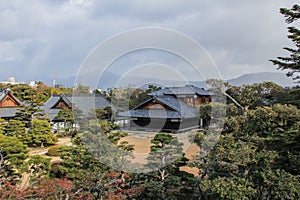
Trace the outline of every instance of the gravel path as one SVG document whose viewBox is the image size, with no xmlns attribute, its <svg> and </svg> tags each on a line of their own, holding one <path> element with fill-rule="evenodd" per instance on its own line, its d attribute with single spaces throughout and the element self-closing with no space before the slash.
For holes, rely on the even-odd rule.
<svg viewBox="0 0 300 200">
<path fill-rule="evenodd" d="M 125 141 L 126 141 L 130 144 L 134 145 L 135 149 L 134 153 L 133 151 L 134 157 L 131 161 L 133 163 L 139 165 L 143 165 L 147 163 L 146 159 L 150 151 L 151 141 L 151 140 L 154 136 L 154 134 L 139 134 L 133 133 L 128 136 L 121 139 L 120 142 Z M 186 136 L 182 135 L 177 135 L 178 140 L 184 144 L 183 147 L 183 151 L 185 152 L 185 156 L 189 159 L 193 161 L 194 157 L 198 155 L 200 150 L 198 146 L 195 144 L 191 144 L 188 140 Z M 185 171 L 193 174 L 198 177 L 198 169 L 185 166 L 180 169 L 183 171 Z"/>
</svg>

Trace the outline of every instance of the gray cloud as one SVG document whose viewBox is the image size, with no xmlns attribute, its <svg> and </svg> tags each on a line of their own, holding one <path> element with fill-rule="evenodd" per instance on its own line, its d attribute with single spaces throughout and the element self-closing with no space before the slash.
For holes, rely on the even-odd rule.
<svg viewBox="0 0 300 200">
<path fill-rule="evenodd" d="M 263 71 L 274 71 L 277 69 L 267 60 L 285 54 L 281 47 L 291 45 L 286 37 L 287 33 L 283 17 L 278 13 L 279 7 L 289 7 L 297 1 L 275 0 L 248 0 L 242 1 L 226 0 L 207 1 L 201 0 L 168 0 L 162 1 L 154 0 L 150 1 L 144 0 L 111 1 L 107 0 L 98 1 L 94 0 L 46 1 L 8 1 L 2 0 L 0 4 L 0 67 L 1 81 L 10 76 L 15 76 L 17 80 L 42 79 L 50 78 L 55 74 L 61 77 L 71 76 L 76 74 L 82 61 L 97 44 L 117 33 L 134 28 L 149 26 L 154 26 L 173 29 L 184 33 L 193 38 L 208 51 L 218 66 L 224 78 L 231 78 L 244 73 Z"/>
</svg>

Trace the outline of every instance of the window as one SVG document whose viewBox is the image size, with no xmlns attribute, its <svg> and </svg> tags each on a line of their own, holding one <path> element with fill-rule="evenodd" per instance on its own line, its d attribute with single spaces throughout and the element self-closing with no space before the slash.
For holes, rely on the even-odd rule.
<svg viewBox="0 0 300 200">
<path fill-rule="evenodd" d="M 205 97 L 201 97 L 201 102 L 204 103 L 205 103 Z"/>
</svg>

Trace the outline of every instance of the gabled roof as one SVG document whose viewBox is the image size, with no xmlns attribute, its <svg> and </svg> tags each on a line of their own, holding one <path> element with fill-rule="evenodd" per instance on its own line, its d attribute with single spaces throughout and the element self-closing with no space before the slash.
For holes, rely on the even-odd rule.
<svg viewBox="0 0 300 200">
<path fill-rule="evenodd" d="M 63 95 L 52 95 L 44 104 L 44 106 L 42 106 L 42 109 L 55 109 L 55 106 L 61 101 L 63 101 L 70 109 L 72 106 L 72 104 L 70 100 L 66 95 L 62 94 Z"/>
<path fill-rule="evenodd" d="M 188 105 L 184 102 L 172 96 L 165 96 L 163 97 L 153 97 L 131 110 L 122 112 L 118 115 L 124 117 L 139 117 L 150 118 L 148 117 L 155 118 L 170 118 L 170 119 L 174 118 L 178 119 L 185 118 L 194 118 L 198 117 L 198 110 Z M 171 108 L 171 110 L 149 109 L 141 109 L 142 107 L 148 103 L 152 102 L 155 100 L 165 105 L 170 108 Z"/>
<path fill-rule="evenodd" d="M 72 108 L 72 104 L 70 100 L 65 96 L 67 95 L 60 95 L 60 97 L 56 103 L 52 106 L 52 108 L 56 108 L 55 107 L 58 103 L 62 101 L 63 102 L 70 108 Z"/>
<path fill-rule="evenodd" d="M 50 119 L 54 119 L 59 112 L 61 110 L 56 108 L 55 107 L 60 100 L 64 101 L 67 105 L 73 109 L 78 109 L 82 111 L 83 112 L 82 114 L 86 116 L 92 109 L 96 108 L 100 108 L 102 109 L 106 107 L 111 106 L 111 104 L 106 98 L 101 95 L 87 94 L 82 94 L 66 95 L 62 94 L 64 95 L 52 95 L 43 106 L 40 108 L 43 109 Z"/>
<path fill-rule="evenodd" d="M 6 89 L 0 88 L 0 101 L 1 103 L 3 99 L 8 95 L 9 95 L 14 99 L 12 100 L 16 101 L 19 105 L 23 103 L 15 97 L 12 93 L 10 89 Z"/>
<path fill-rule="evenodd" d="M 16 113 L 18 110 L 18 108 L 16 107 L 10 107 L 6 108 L 0 108 L 0 116 L 1 118 L 5 118 L 14 117 Z M 0 103 L 4 100 L 7 95 L 8 95 L 19 105 L 20 105 L 23 103 L 15 97 L 12 93 L 11 90 L 7 89 L 2 89 L 1 87 L 0 92 Z"/>
<path fill-rule="evenodd" d="M 187 86 L 179 87 L 167 87 L 158 91 L 150 93 L 149 96 L 156 96 L 173 95 L 194 95 L 196 94 L 200 96 L 208 96 L 212 95 L 210 92 L 202 88 L 197 87 L 193 85 L 185 85 Z"/>
</svg>

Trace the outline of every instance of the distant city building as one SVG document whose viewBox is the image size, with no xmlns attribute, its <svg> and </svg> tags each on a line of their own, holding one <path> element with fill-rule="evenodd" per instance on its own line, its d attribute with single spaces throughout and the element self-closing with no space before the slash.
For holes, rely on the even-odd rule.
<svg viewBox="0 0 300 200">
<path fill-rule="evenodd" d="M 66 87 L 62 84 L 55 84 L 54 87 L 57 88 L 64 88 Z"/>
<path fill-rule="evenodd" d="M 1 81 L 0 83 L 2 84 L 6 84 L 6 85 L 10 84 L 11 85 L 26 84 L 25 82 L 16 82 L 15 78 L 14 77 L 10 77 L 6 80 L 8 81 Z M 37 82 L 35 81 L 29 81 L 28 85 L 31 87 L 37 87 Z"/>
<path fill-rule="evenodd" d="M 15 78 L 13 77 L 9 77 L 8 80 L 8 82 L 13 83 L 15 83 Z"/>
<path fill-rule="evenodd" d="M 36 87 L 37 87 L 37 82 L 35 81 L 30 81 L 28 85 L 33 88 Z"/>
<path fill-rule="evenodd" d="M 10 77 L 6 80 L 8 81 L 4 81 L 0 82 L 0 83 L 5 84 L 15 85 L 18 84 L 24 84 L 24 82 L 16 82 L 15 78 L 14 77 Z"/>
</svg>

